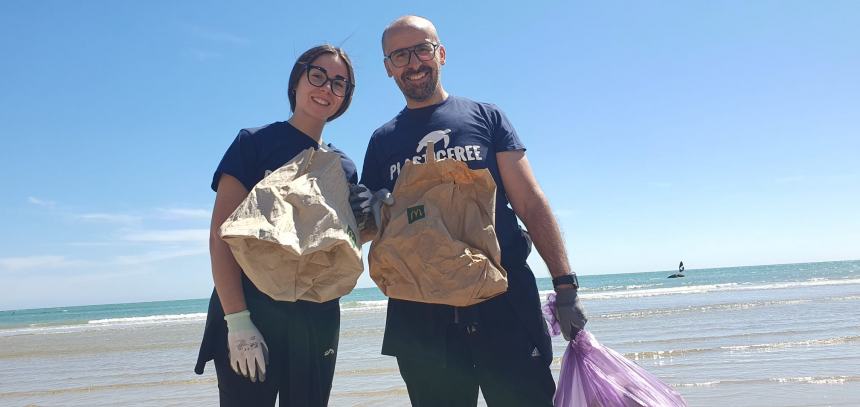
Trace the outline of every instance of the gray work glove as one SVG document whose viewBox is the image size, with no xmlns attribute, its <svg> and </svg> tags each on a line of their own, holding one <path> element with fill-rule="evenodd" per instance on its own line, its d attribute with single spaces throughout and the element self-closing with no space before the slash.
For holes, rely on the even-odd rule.
<svg viewBox="0 0 860 407">
<path fill-rule="evenodd" d="M 349 185 L 350 192 L 349 199 L 352 210 L 358 224 L 359 230 L 363 230 L 372 227 L 376 227 L 380 224 L 381 204 L 391 205 L 395 202 L 388 189 L 381 189 L 375 192 L 371 192 L 367 187 L 361 184 Z M 375 223 L 372 225 L 368 224 L 372 219 Z"/>
<path fill-rule="evenodd" d="M 359 229 L 362 229 L 365 222 L 371 214 L 371 202 L 373 195 L 367 187 L 361 184 L 349 184 L 349 200 L 352 211 L 359 225 Z"/>
<path fill-rule="evenodd" d="M 388 190 L 383 188 L 373 193 L 370 205 L 376 227 L 378 228 L 381 223 L 381 208 L 383 204 L 390 206 L 394 204 L 394 198 Z"/>
<path fill-rule="evenodd" d="M 576 334 L 586 325 L 587 321 L 584 308 L 581 303 L 578 297 L 576 288 L 560 288 L 556 294 L 556 301 L 555 306 L 556 318 L 559 323 L 560 327 L 565 339 L 569 341 L 576 337 Z"/>
</svg>

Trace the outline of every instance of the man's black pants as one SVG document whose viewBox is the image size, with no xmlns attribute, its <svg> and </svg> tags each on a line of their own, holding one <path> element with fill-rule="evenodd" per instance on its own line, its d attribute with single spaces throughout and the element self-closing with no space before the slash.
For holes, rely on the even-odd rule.
<svg viewBox="0 0 860 407">
<path fill-rule="evenodd" d="M 555 389 L 555 383 L 545 358 L 540 355 L 525 331 L 517 328 L 521 325 L 513 320 L 512 329 L 506 332 L 493 334 L 477 323 L 453 323 L 448 326 L 446 360 L 443 367 L 436 361 L 399 357 L 397 359 L 401 375 L 405 381 L 411 402 L 413 407 L 473 407 L 477 405 L 479 386 L 488 407 L 505 407 L 552 406 Z M 515 319 L 514 314 L 507 314 L 510 318 Z"/>
</svg>

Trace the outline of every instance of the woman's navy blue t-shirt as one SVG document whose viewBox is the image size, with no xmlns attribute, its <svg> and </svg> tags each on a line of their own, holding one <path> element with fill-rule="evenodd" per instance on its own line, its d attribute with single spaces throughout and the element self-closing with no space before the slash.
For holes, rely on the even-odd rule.
<svg viewBox="0 0 860 407">
<path fill-rule="evenodd" d="M 228 174 L 238 179 L 245 187 L 249 191 L 267 175 L 281 167 L 301 152 L 309 148 L 319 148 L 319 144 L 314 140 L 287 122 L 276 122 L 268 125 L 256 128 L 242 129 L 228 149 L 217 168 L 214 174 L 211 188 L 216 191 L 222 174 Z M 348 182 L 352 184 L 357 183 L 356 167 L 353 161 L 344 153 L 331 144 L 327 144 L 327 149 L 340 155 L 342 166 Z"/>
</svg>

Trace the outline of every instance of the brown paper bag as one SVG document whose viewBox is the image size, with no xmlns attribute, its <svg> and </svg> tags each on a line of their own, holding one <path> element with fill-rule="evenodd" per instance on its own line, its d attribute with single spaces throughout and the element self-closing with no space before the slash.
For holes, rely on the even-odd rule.
<svg viewBox="0 0 860 407">
<path fill-rule="evenodd" d="M 368 258 L 371 276 L 383 293 L 392 298 L 421 302 L 463 306 L 475 304 L 507 291 L 507 274 L 500 262 L 501 255 L 495 232 L 495 203 L 496 185 L 488 169 L 471 170 L 465 163 L 451 159 L 436 160 L 432 141 L 427 148 L 427 158 L 424 164 L 406 163 L 392 191 L 395 201 L 391 207 L 383 206 L 379 231 L 371 247 Z"/>
<path fill-rule="evenodd" d="M 220 228 L 221 237 L 229 245 L 234 256 L 245 273 L 257 288 L 274 299 L 284 301 L 306 300 L 316 302 L 323 302 L 343 296 L 353 289 L 363 269 L 356 222 L 349 203 L 347 182 L 337 153 L 310 148 L 302 152 L 286 164 L 261 180 Z"/>
</svg>

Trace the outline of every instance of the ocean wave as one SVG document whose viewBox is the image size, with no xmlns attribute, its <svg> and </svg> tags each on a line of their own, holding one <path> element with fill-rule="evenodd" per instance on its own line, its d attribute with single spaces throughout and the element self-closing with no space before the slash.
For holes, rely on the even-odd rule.
<svg viewBox="0 0 860 407">
<path fill-rule="evenodd" d="M 739 310 L 745 310 L 755 308 L 785 305 L 795 305 L 813 302 L 809 299 L 802 299 L 800 300 L 780 300 L 738 303 L 720 304 L 700 306 L 689 306 L 681 308 L 651 309 L 637 310 L 602 314 L 598 315 L 599 318 L 612 319 L 632 319 L 681 314 L 686 313 L 702 313 L 714 311 Z M 841 300 L 841 297 L 833 300 Z"/>
<path fill-rule="evenodd" d="M 583 293 L 592 292 L 601 292 L 622 290 L 626 290 L 639 289 L 653 287 L 660 287 L 664 285 L 664 283 L 654 283 L 652 284 L 639 284 L 617 285 L 609 285 L 594 287 L 581 287 L 579 291 Z"/>
<path fill-rule="evenodd" d="M 728 352 L 732 353 L 745 352 L 768 352 L 783 349 L 799 347 L 807 347 L 830 346 L 852 344 L 860 342 L 860 336 L 844 336 L 840 337 L 771 343 L 767 343 L 747 345 L 724 346 L 705 348 L 693 348 L 652 351 L 630 352 L 623 354 L 627 358 L 635 361 L 644 360 L 652 360 L 685 356 L 696 354 L 720 352 Z"/>
<path fill-rule="evenodd" d="M 850 382 L 856 382 L 860 381 L 860 376 L 851 376 L 844 375 L 840 376 L 812 376 L 796 377 L 774 378 L 769 380 L 780 383 L 789 383 L 812 384 L 822 384 L 826 385 L 843 384 Z"/>
<path fill-rule="evenodd" d="M 0 330 L 0 337 L 23 335 L 44 334 L 60 334 L 78 332 L 85 330 L 102 329 L 110 329 L 124 327 L 135 326 L 193 323 L 205 321 L 207 313 L 191 313 L 187 314 L 153 315 L 154 316 L 135 317 L 111 318 L 91 320 L 83 322 L 72 322 L 68 321 L 51 325 L 35 324 Z"/>
<path fill-rule="evenodd" d="M 35 324 L 4 329 L 0 329 L 0 337 L 34 334 L 59 334 L 77 332 L 95 329 L 108 329 L 138 326 L 196 323 L 206 321 L 207 313 L 188 313 L 186 314 L 169 314 L 133 317 L 124 317 L 108 318 L 79 321 L 66 321 L 50 325 L 40 324 Z M 373 312 L 385 311 L 387 304 L 387 300 L 376 300 L 374 301 L 362 301 L 342 302 L 341 307 L 342 313 Z"/>
<path fill-rule="evenodd" d="M 72 393 L 87 393 L 99 391 L 108 391 L 122 389 L 130 389 L 149 388 L 167 386 L 186 386 L 190 385 L 216 383 L 216 377 L 205 378 L 177 380 L 161 380 L 146 382 L 118 383 L 114 384 L 98 384 L 85 386 L 60 388 L 51 390 L 19 391 L 6 392 L 0 393 L 0 399 L 5 398 L 36 397 L 53 396 L 64 395 Z"/>
<path fill-rule="evenodd" d="M 764 352 L 787 348 L 798 347 L 825 346 L 851 344 L 860 342 L 860 336 L 845 336 L 841 337 L 817 339 L 771 343 L 747 345 L 729 346 L 720 347 L 722 349 L 735 352 L 758 351 Z"/>
<path fill-rule="evenodd" d="M 584 291 L 579 295 L 583 299 L 598 300 L 628 298 L 638 298 L 658 296 L 690 294 L 698 294 L 712 292 L 750 291 L 784 289 L 806 287 L 860 284 L 860 279 L 809 279 L 811 280 L 781 282 L 761 284 L 747 283 L 731 283 L 696 285 L 673 287 L 593 292 Z M 539 293 L 544 297 L 553 290 L 545 290 Z"/>
<path fill-rule="evenodd" d="M 809 337 L 816 335 L 825 335 L 832 331 L 829 327 L 827 328 L 815 328 L 797 329 L 779 330 L 768 328 L 761 330 L 755 330 L 737 331 L 734 333 L 726 333 L 722 331 L 714 335 L 700 334 L 692 336 L 679 336 L 661 339 L 643 339 L 626 342 L 637 346 L 644 344 L 653 347 L 673 346 L 678 343 L 707 342 L 723 340 L 733 340 L 740 339 L 749 340 L 760 337 L 769 337 L 773 335 L 780 335 L 784 336 L 795 335 L 799 335 Z M 839 327 L 844 329 L 846 327 Z"/>
<path fill-rule="evenodd" d="M 133 325 L 156 324 L 178 322 L 201 321 L 205 320 L 207 315 L 206 313 L 193 313 L 189 314 L 158 315 L 139 317 L 111 318 L 92 320 L 86 322 L 90 325 L 100 325 L 104 326 L 109 325 Z"/>
<path fill-rule="evenodd" d="M 762 379 L 748 379 L 718 380 L 703 382 L 672 384 L 673 387 L 687 388 L 692 387 L 711 387 L 729 385 L 743 385 L 745 386 L 757 384 L 783 383 L 800 384 L 825 385 L 839 385 L 860 382 L 860 376 L 854 376 L 841 375 L 837 376 L 811 376 L 789 377 L 781 377 Z"/>
<path fill-rule="evenodd" d="M 373 311 L 386 310 L 388 302 L 386 298 L 385 300 L 373 300 L 355 301 L 341 302 L 341 312 L 347 313 Z"/>
<path fill-rule="evenodd" d="M 644 360 L 652 360 L 668 358 L 672 358 L 694 354 L 705 353 L 719 351 L 719 348 L 691 348 L 689 349 L 681 349 L 653 351 L 633 352 L 629 352 L 624 354 L 625 357 L 631 360 L 637 361 Z"/>
<path fill-rule="evenodd" d="M 189 313 L 185 314 L 169 314 L 133 317 L 125 317 L 107 318 L 79 321 L 65 321 L 53 324 L 35 324 L 4 329 L 0 329 L 0 337 L 34 334 L 61 334 L 96 329 L 108 329 L 138 326 L 197 323 L 206 321 L 207 313 Z M 387 300 L 378 300 L 374 301 L 343 302 L 341 308 L 344 313 L 369 312 L 375 312 L 384 311 L 387 305 Z"/>
</svg>

